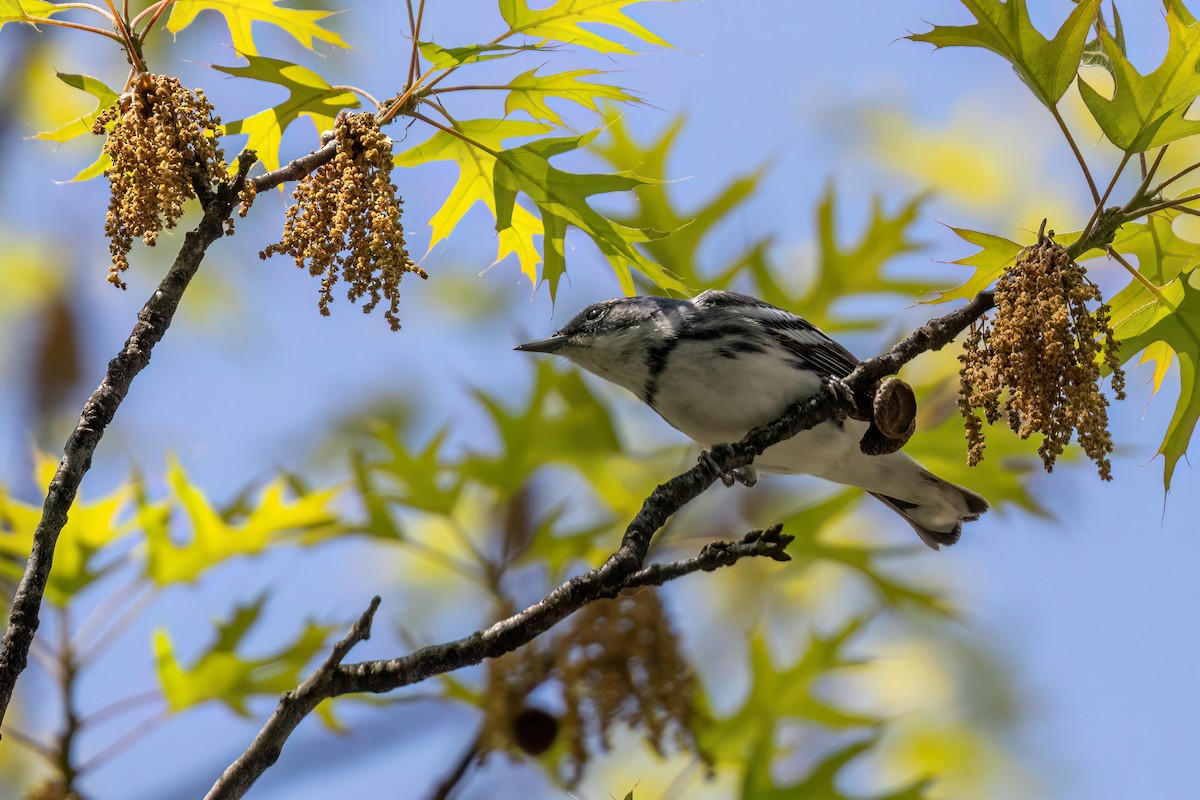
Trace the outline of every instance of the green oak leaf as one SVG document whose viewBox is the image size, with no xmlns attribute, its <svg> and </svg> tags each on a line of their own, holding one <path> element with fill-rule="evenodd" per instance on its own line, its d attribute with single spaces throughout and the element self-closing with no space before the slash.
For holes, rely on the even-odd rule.
<svg viewBox="0 0 1200 800">
<path fill-rule="evenodd" d="M 236 77 L 253 79 L 280 85 L 288 90 L 289 96 L 284 102 L 244 119 L 224 125 L 226 134 L 246 134 L 249 138 L 247 147 L 256 151 L 265 169 L 270 171 L 278 168 L 280 164 L 279 151 L 282 133 L 302 115 L 312 120 L 318 133 L 332 128 L 338 112 L 346 108 L 359 108 L 360 102 L 354 93 L 334 88 L 318 74 L 307 68 L 287 61 L 247 54 L 248 65 L 240 67 L 213 66 L 217 70 Z"/>
<path fill-rule="evenodd" d="M 594 111 L 599 111 L 599 103 L 604 100 L 622 103 L 640 103 L 641 100 L 620 87 L 607 84 L 590 82 L 582 79 L 606 73 L 591 68 L 538 76 L 536 68 L 516 76 L 509 84 L 509 93 L 505 102 L 506 115 L 523 110 L 536 120 L 543 121 L 553 125 L 564 125 L 563 120 L 548 104 L 549 100 L 556 98 L 569 101 Z"/>
<path fill-rule="evenodd" d="M 654 142 L 644 145 L 635 140 L 619 114 L 606 112 L 603 138 L 592 143 L 590 149 L 600 155 L 617 170 L 634 171 L 651 181 L 638 189 L 634 211 L 614 218 L 632 228 L 672 231 L 671 235 L 646 242 L 643 247 L 660 264 L 687 285 L 725 288 L 742 269 L 754 250 L 766 246 L 766 239 L 756 240 L 747 252 L 720 266 L 716 277 L 701 272 L 700 247 L 726 218 L 756 191 L 764 169 L 736 178 L 719 189 L 715 195 L 689 210 L 682 210 L 669 193 L 667 164 L 684 120 L 678 117 Z"/>
<path fill-rule="evenodd" d="M 134 485 L 126 483 L 104 497 L 86 502 L 77 498 L 72 506 L 69 518 L 58 538 L 54 558 L 54 566 L 46 586 L 46 599 L 55 606 L 64 607 L 78 594 L 123 562 L 104 555 L 105 549 L 131 531 L 131 525 L 118 521 L 134 496 Z M 0 575 L 15 581 L 21 578 L 33 544 L 33 534 L 42 517 L 42 504 L 25 504 L 14 499 L 0 486 Z M 57 469 L 58 461 L 46 454 L 38 452 L 35 456 L 35 480 L 39 486 L 48 486 Z"/>
<path fill-rule="evenodd" d="M 840 709 L 821 698 L 815 689 L 818 680 L 837 670 L 863 663 L 847 653 L 849 640 L 863 629 L 866 619 L 855 618 L 830 635 L 813 635 L 802 657 L 790 666 L 775 666 L 765 637 L 760 631 L 749 642 L 753 682 L 748 697 L 738 710 L 729 716 L 714 718 L 711 711 L 702 709 L 702 716 L 708 718 L 697 732 L 700 751 L 713 755 L 717 762 L 744 763 L 764 739 L 773 743 L 777 721 L 784 718 L 805 720 L 839 730 L 877 726 L 880 720 L 873 716 Z"/>
<path fill-rule="evenodd" d="M 908 35 L 909 40 L 933 44 L 937 48 L 956 46 L 980 47 L 995 52 L 1011 63 L 1017 74 L 1043 104 L 1052 109 L 1061 98 L 1076 76 L 1088 31 L 1100 0 L 1081 0 L 1051 41 L 1047 39 L 1032 25 L 1025 0 L 961 0 L 978 22 L 964 26 L 935 26 L 926 33 Z"/>
<path fill-rule="evenodd" d="M 248 701 L 259 696 L 275 696 L 294 689 L 304 678 L 303 670 L 307 663 L 324 650 L 324 643 L 335 627 L 308 623 L 296 639 L 273 653 L 259 658 L 244 658 L 236 652 L 246 636 L 259 620 L 267 598 L 264 594 L 250 604 L 237 606 L 231 619 L 217 621 L 215 641 L 189 666 L 183 665 L 175 655 L 173 641 L 165 629 L 156 629 L 154 636 L 154 656 L 159 680 L 170 712 L 178 713 L 208 701 L 219 701 L 241 716 L 249 716 Z"/>
<path fill-rule="evenodd" d="M 836 218 L 836 195 L 833 183 L 828 183 L 817 209 L 818 249 L 819 268 L 815 272 L 815 283 L 804 293 L 804 305 L 827 310 L 837 301 L 856 294 L 892 293 L 922 298 L 935 288 L 936 284 L 920 279 L 889 277 L 883 270 L 891 260 L 903 254 L 919 250 L 921 245 L 908 239 L 909 230 L 916 220 L 927 195 L 922 194 L 909 198 L 894 215 L 886 212 L 878 195 L 872 198 L 871 215 L 866 228 L 856 243 L 844 246 L 838 242 Z M 833 330 L 874 324 L 875 320 L 865 320 L 855 323 L 827 316 L 815 323 Z"/>
<path fill-rule="evenodd" d="M 334 14 L 330 11 L 313 11 L 281 7 L 276 0 L 175 0 L 171 7 L 171 13 L 167 21 L 167 28 L 172 34 L 176 34 L 192 23 L 200 12 L 208 10 L 221 14 L 225 19 L 230 31 L 233 47 L 240 54 L 246 56 L 258 55 L 252 32 L 252 25 L 257 22 L 272 25 L 289 34 L 307 49 L 313 49 L 315 41 L 323 41 L 342 48 L 349 46 L 338 34 L 321 26 L 320 21 Z"/>
<path fill-rule="evenodd" d="M 461 464 L 461 475 L 477 482 L 509 492 L 516 492 L 532 473 L 549 464 L 570 465 L 586 475 L 606 464 L 608 459 L 623 454 L 611 415 L 577 371 L 560 371 L 546 358 L 537 361 L 535 385 L 528 401 L 515 411 L 507 408 L 499 398 L 482 392 L 476 392 L 476 398 L 486 411 L 495 427 L 500 444 L 497 453 L 473 453 Z"/>
<path fill-rule="evenodd" d="M 637 270 L 667 291 L 687 292 L 686 287 L 677 277 L 642 253 L 636 246 L 665 234 L 656 231 L 627 227 L 605 216 L 591 207 L 588 201 L 592 195 L 632 190 L 649 182 L 626 172 L 603 174 L 578 174 L 565 172 L 552 165 L 549 160 L 557 155 L 584 147 L 600 132 L 595 131 L 579 136 L 543 139 L 498 153 L 494 176 L 497 230 L 502 231 L 513 225 L 517 194 L 524 194 L 537 206 L 544 227 L 542 279 L 547 282 L 553 299 L 560 278 L 566 272 L 565 239 L 568 226 L 575 226 L 589 237 L 609 262 L 623 291 L 634 294 L 633 270 Z"/>
<path fill-rule="evenodd" d="M 950 228 L 954 233 L 967 242 L 980 248 L 978 252 L 953 262 L 953 264 L 974 267 L 976 271 L 971 278 L 961 285 L 943 292 L 936 298 L 927 302 L 940 303 L 958 299 L 972 299 L 977 293 L 986 289 L 1002 275 L 1006 267 L 1012 265 L 1023 247 L 1003 237 L 962 228 Z"/>
<path fill-rule="evenodd" d="M 1161 296 L 1137 308 L 1113 307 L 1113 331 L 1127 353 L 1135 353 L 1158 343 L 1166 345 L 1179 359 L 1180 393 L 1172 418 L 1158 452 L 1164 456 L 1164 486 L 1168 491 L 1177 462 L 1185 454 L 1200 415 L 1200 388 L 1197 384 L 1197 367 L 1200 362 L 1200 289 L 1194 285 L 1195 275 L 1194 271 L 1180 275 L 1160 289 Z"/>
<path fill-rule="evenodd" d="M 1200 261 L 1200 245 L 1178 238 L 1171 223 L 1180 213 L 1175 210 L 1167 210 L 1150 216 L 1146 222 L 1125 224 L 1111 245 L 1118 252 L 1136 257 L 1138 272 L 1156 286 L 1164 286 L 1182 274 L 1192 272 Z M 1109 301 L 1113 321 L 1117 324 L 1155 299 L 1147 288 L 1139 281 L 1133 280 Z M 1157 393 L 1174 358 L 1174 352 L 1164 343 L 1158 342 L 1147 346 L 1139 363 L 1154 362 L 1153 391 Z M 1127 351 L 1127 355 L 1132 356 L 1136 351 Z"/>
<path fill-rule="evenodd" d="M 316 491 L 289 499 L 286 495 L 284 477 L 276 478 L 264 488 L 257 498 L 233 520 L 215 510 L 201 490 L 192 483 L 178 462 L 170 459 L 166 477 L 174 501 L 146 506 L 142 509 L 140 522 L 145 531 L 147 543 L 146 576 L 158 585 L 194 582 L 207 570 L 236 556 L 257 554 L 277 544 L 313 541 L 337 532 L 337 515 L 333 507 L 336 490 Z M 174 540 L 170 530 L 170 517 L 174 507 L 181 508 L 189 523 L 190 539 L 182 544 Z"/>
<path fill-rule="evenodd" d="M 1136 71 L 1112 35 L 1102 29 L 1100 39 L 1112 69 L 1115 85 L 1113 99 L 1107 99 L 1084 81 L 1080 81 L 1080 91 L 1084 101 L 1107 138 L 1117 147 L 1130 153 L 1144 151 L 1200 132 L 1200 121 L 1184 119 L 1184 115 L 1200 93 L 1200 76 L 1196 73 L 1200 58 L 1200 27 L 1181 6 L 1168 1 L 1166 16 L 1169 35 L 1167 52 L 1160 66 L 1145 77 Z"/>
<path fill-rule="evenodd" d="M 101 81 L 91 76 L 56 72 L 57 77 L 68 85 L 88 93 L 99 100 L 96 108 L 86 115 L 70 121 L 52 131 L 37 133 L 35 138 L 62 143 L 92 132 L 92 125 L 101 113 L 117 102 L 119 95 Z"/>
<path fill-rule="evenodd" d="M 419 47 L 421 55 L 436 69 L 447 69 L 468 64 L 508 57 L 520 52 L 540 50 L 544 47 L 540 44 L 522 45 L 517 46 L 492 43 L 449 48 L 445 48 L 432 42 L 420 42 Z"/>
<path fill-rule="evenodd" d="M 56 4 L 42 0 L 0 0 L 0 29 L 7 22 L 26 22 L 36 26 L 37 21 L 47 18 L 54 14 L 68 10 Z"/>
<path fill-rule="evenodd" d="M 550 130 L 550 126 L 540 122 L 500 119 L 478 119 L 454 122 L 453 130 L 461 136 L 439 130 L 423 143 L 395 156 L 394 163 L 399 166 L 409 167 L 430 162 L 448 160 L 457 164 L 459 171 L 458 180 L 442 205 L 430 220 L 431 234 L 430 248 L 448 236 L 470 208 L 478 202 L 483 202 L 495 217 L 496 212 L 494 175 L 496 160 L 495 152 L 501 150 L 506 140 L 537 135 Z M 496 263 L 511 255 L 516 255 L 522 271 L 534 285 L 537 280 L 537 267 L 541 260 L 533 239 L 544 234 L 541 221 L 525 208 L 518 206 L 513 211 L 510 227 L 499 231 Z M 466 139 L 484 146 L 478 148 Z"/>
<path fill-rule="evenodd" d="M 582 27 L 584 25 L 599 25 L 610 26 L 651 45 L 670 48 L 670 44 L 625 14 L 623 9 L 644 0 L 557 0 L 547 8 L 531 9 L 527 0 L 499 0 L 500 13 L 510 26 L 510 34 L 521 34 L 539 39 L 544 39 L 587 48 L 600 53 L 629 54 L 635 52 L 604 33 Z"/>
</svg>

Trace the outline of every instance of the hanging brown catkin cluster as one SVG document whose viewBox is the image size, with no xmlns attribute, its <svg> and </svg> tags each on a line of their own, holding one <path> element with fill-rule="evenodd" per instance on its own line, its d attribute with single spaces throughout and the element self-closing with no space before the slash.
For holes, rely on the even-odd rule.
<svg viewBox="0 0 1200 800">
<path fill-rule="evenodd" d="M 652 746 L 661 753 L 670 739 L 682 751 L 699 753 L 693 729 L 695 714 L 695 680 L 655 590 L 648 588 L 593 603 L 576 613 L 569 628 L 550 644 L 535 643 L 488 662 L 488 680 L 483 699 L 484 723 L 479 746 L 484 753 L 499 751 L 537 756 L 549 749 L 560 735 L 566 736 L 566 779 L 569 784 L 577 783 L 592 753 L 608 749 L 610 732 L 619 725 L 641 729 Z M 543 685 L 558 683 L 565 707 L 560 720 L 528 701 L 530 694 Z"/>
<path fill-rule="evenodd" d="M 390 177 L 393 165 L 390 139 L 380 131 L 373 113 L 350 114 L 342 112 L 334 125 L 338 148 L 335 157 L 299 181 L 293 193 L 296 202 L 287 212 L 281 241 L 266 248 L 259 255 L 264 259 L 277 253 L 291 256 L 300 269 L 306 267 L 312 276 L 323 276 L 318 306 L 322 315 L 328 316 L 334 285 L 340 277 L 349 284 L 347 295 L 351 303 L 367 296 L 363 311 L 369 314 L 383 298 L 390 304 L 384 313 L 393 331 L 401 328 L 398 316 L 399 288 L 402 276 L 409 271 L 427 279 L 427 273 L 411 261 L 407 252 L 401 218 L 401 203 Z"/>
<path fill-rule="evenodd" d="M 113 163 L 104 173 L 110 182 L 111 198 L 105 226 L 112 257 L 108 280 L 119 288 L 126 288 L 121 276 L 129 267 L 128 256 L 134 238 L 140 236 L 147 245 L 154 246 L 160 230 L 173 228 L 183 212 L 184 202 L 196 196 L 192 180 L 212 185 L 224 180 L 227 170 L 223 152 L 216 142 L 221 123 L 202 90 L 187 90 L 173 77 L 144 73 L 137 77 L 128 96 L 104 111 L 94 122 L 92 133 L 104 136 L 110 122 L 114 124 L 103 149 Z"/>
<path fill-rule="evenodd" d="M 1112 386 L 1117 399 L 1124 399 L 1124 376 L 1118 356 L 1118 347 L 1099 288 L 1050 236 L 1044 236 L 1038 245 L 1025 248 L 996 284 L 996 318 L 972 328 L 964 344 L 959 401 L 969 444 L 969 463 L 974 466 L 982 459 L 985 445 L 982 422 L 974 409 L 982 409 L 990 425 L 1005 415 L 1012 430 L 1025 439 L 1036 432 L 1045 436 L 1038 451 L 1048 472 L 1075 432 L 1085 454 L 1096 463 L 1101 479 L 1110 480 L 1113 443 L 1108 428 L 1107 399 L 1099 390 L 1102 361 L 1112 372 Z M 1094 314 L 1088 311 L 1088 303 L 1100 303 Z"/>
<path fill-rule="evenodd" d="M 655 590 L 649 588 L 592 603 L 577 612 L 565 641 L 560 644 L 556 667 L 564 687 L 567 704 L 564 726 L 571 734 L 570 750 L 571 782 L 577 782 L 588 759 L 588 741 L 593 740 L 602 752 L 609 748 L 609 732 L 620 723 L 643 730 L 647 740 L 661 755 L 669 736 L 681 751 L 699 753 L 693 729 L 695 713 L 695 680 Z"/>
</svg>

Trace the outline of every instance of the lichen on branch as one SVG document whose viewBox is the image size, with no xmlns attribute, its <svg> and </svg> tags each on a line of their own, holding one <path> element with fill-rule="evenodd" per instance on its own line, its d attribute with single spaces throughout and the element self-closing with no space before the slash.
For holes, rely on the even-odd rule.
<svg viewBox="0 0 1200 800">
<path fill-rule="evenodd" d="M 400 281 L 409 271 L 427 279 L 427 272 L 415 265 L 408 255 L 401 218 L 401 201 L 391 180 L 392 142 L 380 129 L 373 113 L 350 114 L 342 112 L 335 123 L 336 155 L 299 181 L 293 193 L 296 203 L 287 211 L 282 238 L 259 253 L 263 259 L 279 253 L 291 256 L 299 268 L 306 268 L 312 276 L 322 278 L 318 307 L 322 315 L 328 316 L 334 286 L 340 278 L 348 284 L 347 298 L 352 302 L 368 297 L 362 311 L 369 314 L 384 298 L 389 302 L 384 314 L 393 331 L 400 328 L 398 313 Z"/>
</svg>

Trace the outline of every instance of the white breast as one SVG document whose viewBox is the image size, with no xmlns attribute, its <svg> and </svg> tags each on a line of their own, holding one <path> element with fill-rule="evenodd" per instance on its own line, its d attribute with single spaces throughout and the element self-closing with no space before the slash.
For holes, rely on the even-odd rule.
<svg viewBox="0 0 1200 800">
<path fill-rule="evenodd" d="M 667 422 L 704 446 L 740 440 L 751 428 L 776 420 L 789 405 L 812 396 L 820 389 L 820 379 L 813 374 L 797 370 L 776 353 L 739 353 L 736 358 L 712 357 L 710 342 L 683 340 L 673 349 L 658 382 L 653 407 Z"/>
</svg>

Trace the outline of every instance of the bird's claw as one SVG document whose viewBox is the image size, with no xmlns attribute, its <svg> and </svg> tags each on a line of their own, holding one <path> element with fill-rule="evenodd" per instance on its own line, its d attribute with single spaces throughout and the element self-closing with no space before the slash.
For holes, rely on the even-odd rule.
<svg viewBox="0 0 1200 800">
<path fill-rule="evenodd" d="M 848 384 L 841 377 L 822 375 L 822 386 L 831 393 L 838 404 L 837 417 L 843 419 L 848 416 L 856 419 L 860 419 L 856 412 L 858 405 L 855 394 Z"/>
<path fill-rule="evenodd" d="M 726 470 L 722 469 L 712 455 L 712 451 L 706 450 L 701 452 L 698 461 L 705 463 L 714 470 L 725 487 L 732 487 L 736 482 L 751 488 L 757 483 L 757 474 L 752 465 Z"/>
</svg>

